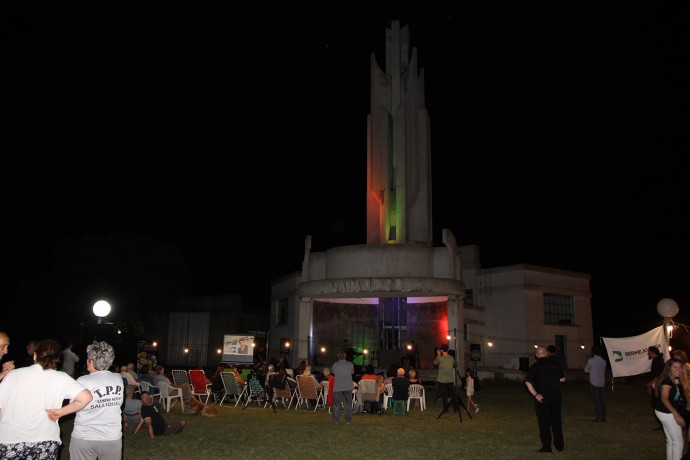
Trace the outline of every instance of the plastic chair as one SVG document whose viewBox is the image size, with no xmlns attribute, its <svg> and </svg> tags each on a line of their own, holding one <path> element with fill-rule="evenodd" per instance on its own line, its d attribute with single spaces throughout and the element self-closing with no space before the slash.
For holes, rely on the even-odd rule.
<svg viewBox="0 0 690 460">
<path fill-rule="evenodd" d="M 406 401 L 404 400 L 393 400 L 393 409 L 392 414 L 393 416 L 398 415 L 406 416 L 407 414 L 406 405 Z"/>
<path fill-rule="evenodd" d="M 426 409 L 425 398 L 425 389 L 423 385 L 419 384 L 411 384 L 408 389 L 407 410 L 410 411 L 411 401 L 415 400 L 419 401 L 419 406 L 421 411 L 424 411 Z"/>
<path fill-rule="evenodd" d="M 140 381 L 140 387 L 142 392 L 144 391 L 148 392 L 151 396 L 153 401 L 157 396 L 161 401 L 161 397 L 159 388 L 146 381 L 141 380 L 143 381 Z"/>
<path fill-rule="evenodd" d="M 176 399 L 180 400 L 182 412 L 184 413 L 184 404 L 181 389 L 172 387 L 166 382 L 159 382 L 160 397 L 162 402 L 166 408 L 166 411 L 169 412 L 172 405 L 174 405 Z"/>
<path fill-rule="evenodd" d="M 393 388 L 391 383 L 389 383 L 384 385 L 383 402 L 383 410 L 392 407 L 393 395 Z"/>
</svg>

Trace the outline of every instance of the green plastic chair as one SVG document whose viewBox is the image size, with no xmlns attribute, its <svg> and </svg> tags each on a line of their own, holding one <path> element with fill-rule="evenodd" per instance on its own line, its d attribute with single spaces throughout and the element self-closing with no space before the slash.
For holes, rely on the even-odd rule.
<svg viewBox="0 0 690 460">
<path fill-rule="evenodd" d="M 392 416 L 399 415 L 406 416 L 407 414 L 407 401 L 405 400 L 392 400 L 393 406 Z"/>
</svg>

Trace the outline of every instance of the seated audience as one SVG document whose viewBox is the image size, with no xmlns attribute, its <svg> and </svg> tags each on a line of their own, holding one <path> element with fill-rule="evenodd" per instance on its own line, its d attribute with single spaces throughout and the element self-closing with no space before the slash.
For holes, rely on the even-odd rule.
<svg viewBox="0 0 690 460">
<path fill-rule="evenodd" d="M 180 384 L 173 384 L 168 377 L 164 375 L 164 366 L 157 366 L 155 369 L 157 375 L 154 378 L 154 385 L 158 387 L 161 382 L 167 383 L 169 385 L 174 388 L 179 388 L 182 393 L 182 398 L 185 406 L 184 413 L 193 414 L 199 414 L 203 408 L 203 404 L 195 398 L 193 396 L 190 384 L 186 383 Z"/>
<path fill-rule="evenodd" d="M 381 403 L 383 400 L 383 395 L 385 387 L 384 381 L 385 379 L 383 374 L 380 374 L 376 376 L 376 380 L 379 392 Z"/>
<path fill-rule="evenodd" d="M 415 369 L 409 369 L 408 374 L 409 378 L 408 379 L 410 384 L 419 384 L 421 383 L 417 377 L 417 373 Z"/>
<path fill-rule="evenodd" d="M 395 378 L 397 374 L 397 368 L 395 365 L 391 365 L 386 372 L 384 383 L 387 384 L 392 383 L 393 378 Z"/>
<path fill-rule="evenodd" d="M 141 367 L 141 369 L 139 374 L 139 378 L 140 382 L 143 381 L 148 382 L 149 384 L 154 386 L 150 393 L 154 394 L 158 394 L 159 391 L 157 387 L 155 387 L 154 378 L 156 374 L 153 372 L 148 364 Z"/>
<path fill-rule="evenodd" d="M 228 370 L 234 374 L 237 381 L 240 386 L 241 387 L 245 386 L 246 382 L 242 376 L 238 368 L 234 365 L 230 365 L 228 369 Z"/>
<path fill-rule="evenodd" d="M 376 380 L 376 376 L 374 366 L 370 364 L 368 365 L 367 365 L 363 374 L 361 378 L 363 380 Z"/>
<path fill-rule="evenodd" d="M 407 401 L 409 394 L 409 388 L 410 382 L 405 376 L 405 371 L 402 367 L 397 370 L 397 376 L 392 379 L 393 391 L 393 400 L 403 400 Z"/>
<path fill-rule="evenodd" d="M 138 380 L 139 382 L 140 378 L 138 374 L 135 370 L 135 366 L 134 363 L 128 363 L 127 365 L 127 369 L 128 371 L 137 382 Z"/>
<path fill-rule="evenodd" d="M 132 374 L 130 373 L 127 365 L 122 365 L 120 368 L 120 373 L 126 383 L 126 398 L 131 399 L 135 391 L 140 385 L 138 381 L 134 378 Z"/>
<path fill-rule="evenodd" d="M 306 367 L 307 366 L 306 361 L 302 360 L 298 365 L 297 369 L 295 369 L 295 373 L 294 374 L 295 376 L 302 375 L 304 372 L 304 370 Z"/>
</svg>

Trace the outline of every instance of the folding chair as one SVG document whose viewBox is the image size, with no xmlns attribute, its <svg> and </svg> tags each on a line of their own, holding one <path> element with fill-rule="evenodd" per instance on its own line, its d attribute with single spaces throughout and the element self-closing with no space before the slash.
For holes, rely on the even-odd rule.
<svg viewBox="0 0 690 460">
<path fill-rule="evenodd" d="M 290 406 L 292 401 L 292 392 L 289 385 L 286 374 L 271 374 L 268 379 L 267 386 L 269 393 L 269 397 L 275 407 L 277 399 L 281 398 L 284 407 L 289 407 L 284 403 L 287 398 Z M 264 404 L 264 408 L 269 404 L 269 400 Z"/>
<path fill-rule="evenodd" d="M 255 402 L 260 406 L 264 403 L 269 400 L 268 396 L 265 390 L 258 377 L 252 376 L 249 380 L 248 384 L 249 390 L 245 404 L 242 409 L 243 411 L 250 403 Z M 275 407 L 273 407 L 273 408 L 275 412 Z"/>
<path fill-rule="evenodd" d="M 291 398 L 288 406 L 288 410 L 289 410 L 293 401 L 295 401 L 296 402 L 299 398 L 299 390 L 297 382 L 294 378 L 293 378 L 289 376 L 287 378 L 288 385 L 290 388 L 291 394 Z"/>
<path fill-rule="evenodd" d="M 176 370 L 172 370 L 172 373 L 173 383 L 177 385 L 185 383 L 189 384 L 190 383 L 188 375 L 186 371 L 177 369 Z"/>
<path fill-rule="evenodd" d="M 235 408 L 246 394 L 246 388 L 240 386 L 234 374 L 228 371 L 221 372 L 221 378 L 223 382 L 224 388 L 224 394 L 219 404 L 221 407 L 226 398 L 230 399 L 230 398 L 234 397 L 236 402 L 234 406 Z"/>
<path fill-rule="evenodd" d="M 299 393 L 295 409 L 296 411 L 301 404 L 306 404 L 309 409 L 309 400 L 315 400 L 314 413 L 319 406 L 325 409 L 325 404 L 323 391 L 323 387 L 319 385 L 315 378 L 308 376 L 298 377 L 297 382 Z"/>
<path fill-rule="evenodd" d="M 211 385 L 206 383 L 206 377 L 204 371 L 199 369 L 193 369 L 189 371 L 190 385 L 192 389 L 192 394 L 205 404 L 207 403 L 211 393 L 210 388 Z"/>
</svg>

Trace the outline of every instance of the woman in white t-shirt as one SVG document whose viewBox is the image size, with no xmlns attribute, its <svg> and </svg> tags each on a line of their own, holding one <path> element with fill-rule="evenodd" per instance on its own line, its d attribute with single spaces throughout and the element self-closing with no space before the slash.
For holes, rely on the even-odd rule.
<svg viewBox="0 0 690 460">
<path fill-rule="evenodd" d="M 0 390 L 0 458 L 41 458 L 51 460 L 57 459 L 61 442 L 59 425 L 57 421 L 60 417 L 77 412 L 91 402 L 92 398 L 91 392 L 67 374 L 58 370 L 62 357 L 62 349 L 55 340 L 43 340 L 34 351 L 35 364 L 11 371 L 3 380 Z M 69 404 L 62 406 L 64 399 L 72 400 Z"/>
</svg>

